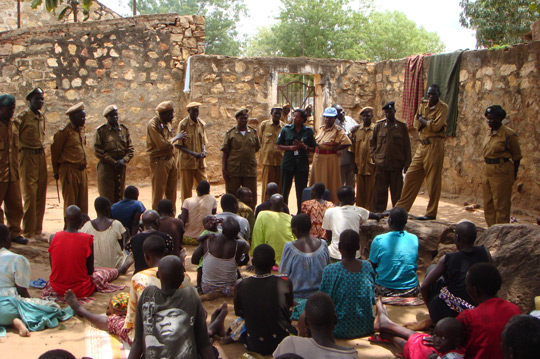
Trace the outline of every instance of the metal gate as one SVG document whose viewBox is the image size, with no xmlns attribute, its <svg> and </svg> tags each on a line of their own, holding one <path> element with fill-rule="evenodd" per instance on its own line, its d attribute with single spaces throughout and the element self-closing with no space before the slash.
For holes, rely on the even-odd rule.
<svg viewBox="0 0 540 359">
<path fill-rule="evenodd" d="M 294 108 L 300 108 L 305 109 L 310 103 L 313 107 L 313 103 L 315 91 L 315 87 L 305 83 L 301 81 L 293 81 L 283 85 L 278 86 L 278 103 L 282 105 L 288 103 Z"/>
</svg>

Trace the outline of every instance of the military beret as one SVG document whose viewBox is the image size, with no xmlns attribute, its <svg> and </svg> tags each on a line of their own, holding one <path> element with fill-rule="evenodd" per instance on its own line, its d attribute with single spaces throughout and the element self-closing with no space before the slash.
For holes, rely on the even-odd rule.
<svg viewBox="0 0 540 359">
<path fill-rule="evenodd" d="M 155 109 L 158 113 L 174 110 L 174 109 L 172 101 L 163 101 L 165 102 L 161 102 Z"/>
<path fill-rule="evenodd" d="M 0 96 L 0 107 L 7 107 L 12 105 L 15 104 L 16 101 L 14 96 L 8 94 L 4 94 Z"/>
<path fill-rule="evenodd" d="M 391 101 L 389 102 L 382 107 L 383 110 L 391 110 L 395 109 L 395 102 L 393 101 Z"/>
<path fill-rule="evenodd" d="M 360 112 L 361 115 L 363 112 L 368 111 L 368 110 L 372 112 L 374 111 L 373 107 L 367 106 L 363 108 L 362 109 Z"/>
<path fill-rule="evenodd" d="M 497 117 L 497 118 L 502 120 L 503 119 L 506 117 L 506 111 L 499 105 L 491 105 L 493 106 L 489 106 L 485 111 L 484 117 L 485 116 L 489 115 L 487 114 L 492 114 Z"/>
<path fill-rule="evenodd" d="M 246 108 L 242 108 L 238 110 L 235 114 L 235 116 L 236 118 L 243 114 L 247 114 L 249 113 L 249 109 Z"/>
<path fill-rule="evenodd" d="M 37 94 L 42 94 L 44 93 L 42 89 L 38 87 L 30 91 L 26 96 L 26 100 L 30 100 L 32 96 L 33 96 Z"/>
<path fill-rule="evenodd" d="M 332 107 L 329 107 L 325 109 L 323 115 L 325 117 L 336 117 L 338 114 L 338 110 Z"/>
<path fill-rule="evenodd" d="M 274 104 L 271 108 L 271 110 L 276 109 L 283 109 L 283 108 L 282 106 L 278 104 Z"/>
<path fill-rule="evenodd" d="M 111 105 L 107 106 L 104 110 L 103 115 L 105 118 L 109 113 L 113 111 L 117 111 L 118 109 L 116 105 Z"/>
<path fill-rule="evenodd" d="M 200 107 L 202 104 L 198 102 L 191 102 L 187 104 L 186 109 L 190 109 L 193 108 Z"/>
<path fill-rule="evenodd" d="M 69 115 L 78 112 L 82 111 L 85 109 L 84 104 L 85 103 L 81 102 L 73 106 L 68 109 L 65 113 L 67 115 Z"/>
</svg>

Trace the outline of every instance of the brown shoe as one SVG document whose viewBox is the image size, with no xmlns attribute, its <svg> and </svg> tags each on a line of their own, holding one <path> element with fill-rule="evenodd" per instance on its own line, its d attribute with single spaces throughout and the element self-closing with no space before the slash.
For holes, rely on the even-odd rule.
<svg viewBox="0 0 540 359">
<path fill-rule="evenodd" d="M 36 233 L 33 237 L 36 241 L 41 242 L 47 242 L 48 240 L 46 236 L 42 233 Z"/>
</svg>

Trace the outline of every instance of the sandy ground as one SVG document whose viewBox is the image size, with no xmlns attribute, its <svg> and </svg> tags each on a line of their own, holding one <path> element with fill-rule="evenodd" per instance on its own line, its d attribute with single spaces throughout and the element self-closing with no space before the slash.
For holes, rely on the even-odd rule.
<svg viewBox="0 0 540 359">
<path fill-rule="evenodd" d="M 42 353 L 51 349 L 61 348 L 69 351 L 79 358 L 86 355 L 85 336 L 85 323 L 79 318 L 73 317 L 56 328 L 32 333 L 30 338 L 22 338 L 17 335 L 13 328 L 9 328 L 6 337 L 0 339 L 0 349 L 4 358 L 36 358 Z M 464 210 L 465 198 L 443 196 L 439 209 L 439 219 L 451 222 L 456 222 L 462 219 L 468 219 L 480 226 L 485 227 L 483 212 L 479 210 L 472 212 Z M 32 262 L 32 280 L 39 278 L 47 279 L 50 273 L 46 243 L 34 242 L 26 246 L 14 245 L 12 250 L 25 256 Z M 56 194 L 56 188 L 49 186 L 48 190 L 44 229 L 48 235 L 62 229 L 63 221 L 62 205 L 58 201 Z M 394 358 L 394 351 L 390 345 L 373 345 L 364 338 L 350 340 L 338 340 L 340 344 L 354 347 L 358 350 L 360 358 Z M 388 307 L 390 318 L 400 324 L 427 318 L 427 310 L 422 307 Z M 224 301 L 229 304 L 229 314 L 226 319 L 226 327 L 235 319 L 232 299 L 226 298 L 203 303 L 206 309 L 210 314 Z M 95 293 L 96 301 L 86 305 L 90 310 L 99 313 L 104 313 L 111 294 Z M 223 358 L 240 358 L 245 351 L 242 345 L 237 344 L 223 346 Z M 427 203 L 425 194 L 421 194 L 410 212 L 416 215 L 422 215 Z M 140 200 L 148 206 L 151 202 L 151 194 L 149 185 L 140 185 Z M 535 223 L 535 214 L 519 217 L 520 223 Z M 216 185 L 211 188 L 214 195 L 224 194 L 224 185 Z M 195 266 L 188 264 L 187 271 L 191 278 L 193 283 L 196 278 Z M 115 283 L 129 285 L 130 271 L 127 275 L 118 279 Z M 96 187 L 92 186 L 88 197 L 92 199 L 98 195 Z M 296 212 L 294 196 L 291 192 L 291 214 Z M 195 247 L 189 247 L 186 263 L 190 263 L 190 257 Z M 30 294 L 34 297 L 39 297 L 39 290 L 30 289 Z M 92 207 L 90 211 L 90 217 L 95 219 L 95 212 Z M 243 275 L 250 275 L 244 271 Z M 180 200 L 177 204 L 180 209 Z M 259 188 L 259 194 L 263 192 Z"/>
</svg>

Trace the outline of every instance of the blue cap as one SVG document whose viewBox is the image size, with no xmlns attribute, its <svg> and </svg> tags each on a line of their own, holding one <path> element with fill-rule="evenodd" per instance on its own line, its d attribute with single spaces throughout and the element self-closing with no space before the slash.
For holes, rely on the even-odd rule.
<svg viewBox="0 0 540 359">
<path fill-rule="evenodd" d="M 14 105 L 16 101 L 14 96 L 8 94 L 4 94 L 0 96 L 0 107 L 6 107 Z"/>
<path fill-rule="evenodd" d="M 338 115 L 338 111 L 334 108 L 333 107 L 329 107 L 325 109 L 323 115 L 325 117 L 336 117 Z"/>
</svg>

